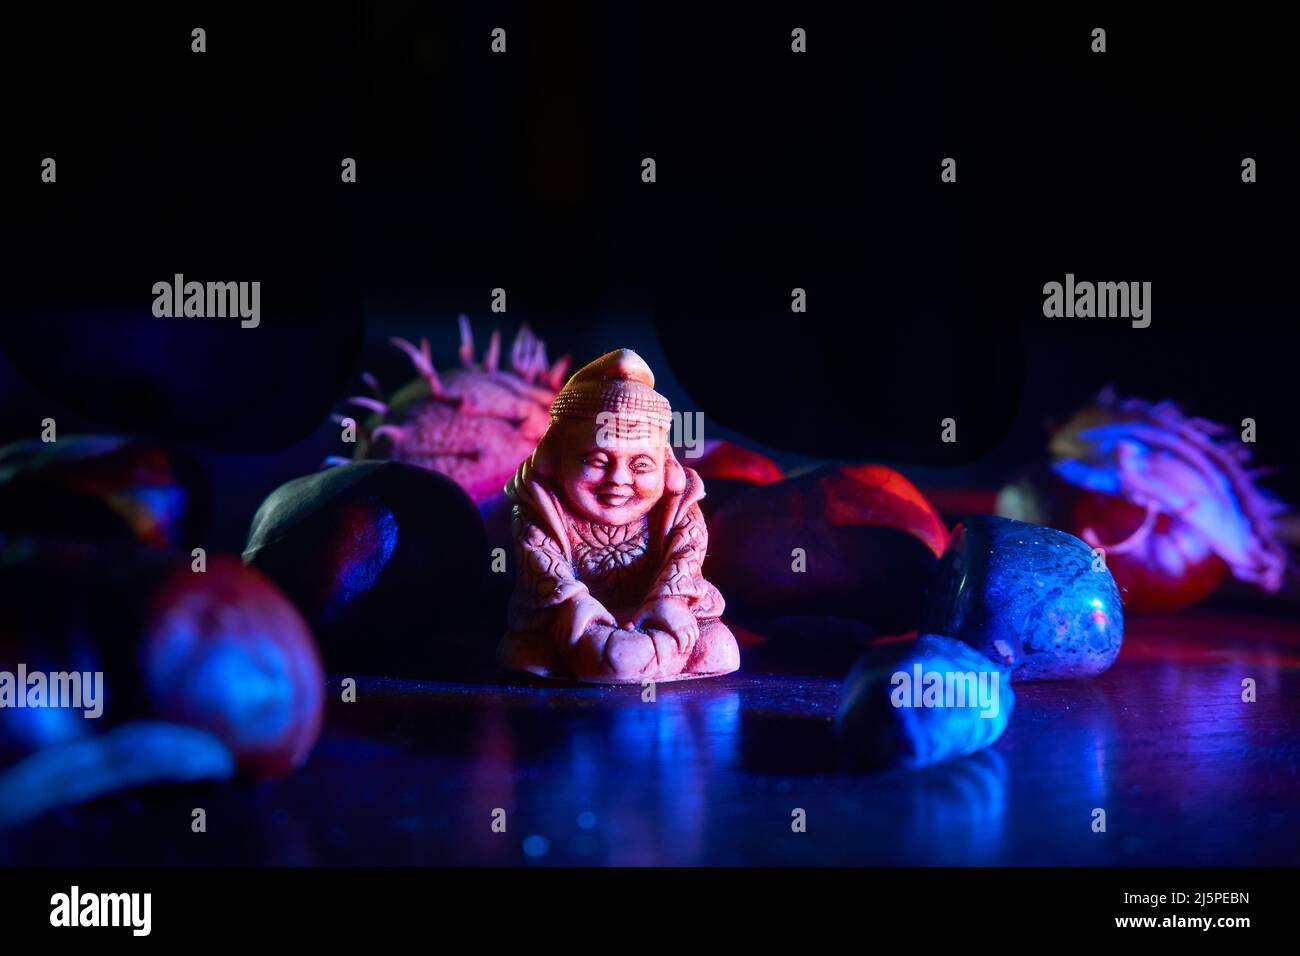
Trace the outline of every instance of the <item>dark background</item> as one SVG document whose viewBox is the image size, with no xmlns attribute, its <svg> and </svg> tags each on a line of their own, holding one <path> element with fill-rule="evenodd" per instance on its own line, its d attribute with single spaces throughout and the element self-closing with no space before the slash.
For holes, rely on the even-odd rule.
<svg viewBox="0 0 1300 956">
<path fill-rule="evenodd" d="M 235 15 L 225 5 L 5 11 L 0 160 L 0 442 L 33 437 L 54 416 L 60 433 L 127 431 L 179 443 L 199 454 L 216 493 L 210 547 L 238 552 L 257 504 L 275 487 L 344 451 L 331 420 L 369 367 L 390 390 L 414 374 L 387 336 L 429 337 L 440 366 L 455 364 L 457 313 L 472 318 L 481 352 L 495 323 L 509 336 L 524 321 L 579 365 L 619 345 L 643 352 L 676 408 L 706 414 L 706 437 L 741 438 L 793 468 L 822 458 L 887 461 L 931 489 L 993 490 L 1042 455 L 1048 430 L 1106 384 L 1231 424 L 1257 419 L 1259 463 L 1291 466 L 1269 481 L 1283 496 L 1300 501 L 1295 381 L 1296 63 L 1291 23 L 1257 7 L 1141 13 L 1091 4 L 1042 11 L 854 6 L 383 2 Z M 1297 858 L 1296 615 L 1212 606 L 1184 615 L 1132 617 L 1121 663 L 1094 682 L 1022 684 L 1012 725 L 998 747 L 922 774 L 841 773 L 832 729 L 842 673 L 809 675 L 813 656 L 784 673 L 747 646 L 745 671 L 668 690 L 654 708 L 616 687 L 542 685 L 494 673 L 475 683 L 363 677 L 360 707 L 341 703 L 333 682 L 325 733 L 306 767 L 282 781 L 132 792 L 49 815 L 0 844 L 0 863 L 892 864 L 1079 866 L 1290 864 Z M 179 272 L 192 279 L 262 282 L 263 323 L 151 317 L 152 285 Z M 1041 287 L 1071 272 L 1084 281 L 1152 281 L 1154 321 L 1044 319 Z M 177 839 L 199 799 L 214 809 L 208 839 Z M 482 825 L 495 806 L 513 808 L 509 840 Z M 1093 806 L 1111 807 L 1112 835 L 1103 840 L 1086 825 Z M 1242 674 L 1259 678 L 1259 703 L 1240 702 Z M 790 831 L 790 806 L 809 809 L 809 833 Z M 808 314 L 789 313 L 791 287 L 808 290 Z M 339 182 L 342 157 L 358 159 L 359 183 Z M 58 184 L 40 183 L 42 157 L 58 159 Z M 488 312 L 493 287 L 508 290 L 507 315 Z M 508 53 L 490 53 L 490 30 L 507 29 Z M 808 53 L 790 53 L 793 27 L 808 30 Z M 943 157 L 958 159 L 958 182 L 939 181 Z M 207 53 L 190 53 L 192 27 L 207 29 Z M 1258 160 L 1258 183 L 1240 182 L 1244 156 Z M 1089 52 L 1095 26 L 1107 29 L 1108 52 Z M 640 182 L 644 156 L 657 159 L 658 182 Z M 939 441 L 946 417 L 958 420 L 958 443 Z M 1204 890 L 1246 888 L 1219 877 Z"/>
<path fill-rule="evenodd" d="M 4 62 L 3 285 L 0 299 L 0 442 L 35 435 L 48 414 L 67 432 L 124 431 L 164 437 L 200 451 L 217 487 L 214 545 L 238 551 L 254 507 L 269 490 L 341 450 L 329 417 L 368 367 L 390 388 L 414 375 L 388 335 L 430 336 L 440 365 L 455 363 L 455 314 L 471 316 L 482 348 L 496 323 L 509 335 L 523 320 L 579 365 L 618 345 L 644 352 L 677 408 L 706 413 L 706 437 L 740 437 L 791 465 L 818 458 L 889 461 L 928 485 L 995 487 L 1042 451 L 1048 421 L 1063 419 L 1105 383 L 1233 424 L 1256 418 L 1262 464 L 1287 464 L 1299 439 L 1292 385 L 1295 372 L 1296 64 L 1285 24 L 1262 11 L 1213 17 L 1084 7 L 1035 13 L 925 7 L 915 13 L 787 3 L 740 7 L 412 2 L 334 5 L 278 20 L 265 10 L 243 18 L 214 5 L 125 20 L 117 11 L 12 13 Z M 199 280 L 261 280 L 262 327 L 243 331 L 235 320 L 153 319 L 151 285 L 177 272 Z M 1153 282 L 1152 327 L 1134 330 L 1125 319 L 1044 319 L 1041 286 L 1070 272 L 1080 280 Z M 1271 482 L 1286 497 L 1300 497 L 1295 468 Z M 341 157 L 357 158 L 359 183 L 339 182 Z M 807 289 L 808 313 L 789 313 L 791 287 Z M 508 290 L 508 314 L 488 312 L 492 288 Z M 40 183 L 40 160 L 57 158 L 58 184 Z M 790 53 L 792 27 L 808 30 L 808 53 Z M 507 29 L 508 53 L 490 53 L 490 30 Z M 940 182 L 940 160 L 957 158 L 958 182 Z M 192 27 L 207 29 L 207 53 L 190 53 Z M 1107 29 L 1107 53 L 1090 53 L 1092 27 Z M 1244 156 L 1258 160 L 1258 183 L 1240 182 Z M 939 441 L 944 417 L 958 420 L 958 443 Z M 640 182 L 644 156 L 657 159 L 657 183 Z"/>
</svg>

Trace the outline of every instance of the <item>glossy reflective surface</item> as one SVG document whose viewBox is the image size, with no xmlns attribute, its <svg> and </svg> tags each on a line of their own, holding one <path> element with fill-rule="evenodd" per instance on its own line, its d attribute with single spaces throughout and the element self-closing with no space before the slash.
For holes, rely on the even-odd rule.
<svg viewBox="0 0 1300 956">
<path fill-rule="evenodd" d="M 539 864 L 1297 864 L 1300 854 L 1300 624 L 1209 611 L 1162 618 L 1133 618 L 1118 664 L 1097 680 L 1016 685 L 1017 706 L 1006 734 L 988 751 L 925 771 L 872 775 L 840 766 L 831 729 L 839 687 L 834 677 L 802 675 L 790 655 L 768 647 L 747 649 L 744 670 L 725 678 L 659 686 L 655 703 L 643 702 L 641 688 L 509 683 L 490 673 L 480 682 L 448 683 L 360 679 L 357 703 L 341 704 L 335 676 L 325 737 L 304 770 L 280 782 L 141 791 L 50 814 L 20 831 L 0 835 L 0 860 L 6 863 Z M 848 664 L 825 652 L 799 656 L 829 675 Z M 190 833 L 190 810 L 207 809 L 208 834 Z M 1242 679 L 1255 679 L 1257 702 L 1242 703 Z M 1107 811 L 1106 833 L 1092 832 L 1094 807 Z M 506 833 L 492 832 L 493 810 L 505 809 Z M 806 811 L 807 832 L 792 832 L 794 810 Z"/>
</svg>

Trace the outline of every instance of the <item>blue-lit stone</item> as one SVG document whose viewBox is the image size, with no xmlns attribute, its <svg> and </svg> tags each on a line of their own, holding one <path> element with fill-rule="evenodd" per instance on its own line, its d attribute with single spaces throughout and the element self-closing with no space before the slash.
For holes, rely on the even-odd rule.
<svg viewBox="0 0 1300 956">
<path fill-rule="evenodd" d="M 923 630 L 956 638 L 1010 669 L 1013 680 L 1064 679 L 1093 676 L 1106 670 L 1119 654 L 1123 633 L 1123 616 L 1119 589 L 1104 563 L 1085 542 L 1065 532 L 995 516 L 980 516 L 968 519 L 956 529 L 938 567 L 923 617 Z"/>
<path fill-rule="evenodd" d="M 489 566 L 482 519 L 470 497 L 451 479 L 418 466 L 392 461 L 363 461 L 344 464 L 284 483 L 269 495 L 255 513 L 243 559 L 270 577 L 298 607 L 316 636 L 328 671 L 382 673 L 392 676 L 425 676 L 450 666 L 476 662 L 483 646 L 482 631 L 495 622 L 493 609 L 483 607 L 480 586 Z"/>
<path fill-rule="evenodd" d="M 838 732 L 842 749 L 862 763 L 877 770 L 892 767 L 920 768 L 975 752 L 995 742 L 1005 729 L 1014 706 L 1014 692 L 1004 670 L 968 645 L 943 636 L 924 634 L 908 647 L 887 646 L 858 661 L 843 684 L 838 717 Z"/>
</svg>

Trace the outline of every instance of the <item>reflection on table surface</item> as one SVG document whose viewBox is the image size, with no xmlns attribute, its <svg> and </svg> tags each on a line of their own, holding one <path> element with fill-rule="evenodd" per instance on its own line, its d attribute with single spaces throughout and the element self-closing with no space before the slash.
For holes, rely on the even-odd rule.
<svg viewBox="0 0 1300 956">
<path fill-rule="evenodd" d="M 326 733 L 307 767 L 280 782 L 143 790 L 48 814 L 28 827 L 0 836 L 2 863 L 540 864 L 817 864 L 954 865 L 1297 864 L 1300 851 L 1300 624 L 1217 612 L 1132 620 L 1120 661 L 1096 681 L 1017 685 L 1017 707 L 1006 735 L 989 751 L 923 772 L 867 774 L 841 764 L 833 726 L 844 648 L 818 653 L 768 645 L 748 649 L 743 672 L 720 679 L 659 685 L 651 703 L 640 688 L 548 684 L 494 674 L 456 683 L 359 678 L 356 703 L 341 703 L 335 675 Z M 190 810 L 207 809 L 208 834 L 189 833 Z M 1256 681 L 1257 702 L 1242 702 L 1242 680 Z M 1106 833 L 1092 830 L 1095 808 L 1106 810 Z M 791 829 L 795 810 L 805 811 L 806 833 Z"/>
</svg>

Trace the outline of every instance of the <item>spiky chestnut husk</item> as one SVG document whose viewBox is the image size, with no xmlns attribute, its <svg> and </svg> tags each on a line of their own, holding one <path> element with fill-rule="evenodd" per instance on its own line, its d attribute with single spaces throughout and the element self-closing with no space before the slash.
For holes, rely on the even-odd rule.
<svg viewBox="0 0 1300 956">
<path fill-rule="evenodd" d="M 1268 472 L 1249 468 L 1251 452 L 1230 427 L 1187 415 L 1174 403 L 1121 398 L 1109 388 L 1052 436 L 1050 471 L 1003 490 L 998 503 L 999 514 L 1060 526 L 1105 552 L 1107 564 L 1123 591 L 1126 608 L 1138 611 L 1166 611 L 1188 606 L 1212 594 L 1228 573 L 1270 592 L 1282 588 L 1289 558 L 1277 532 L 1276 519 L 1287 507 L 1258 487 L 1255 480 Z"/>
<path fill-rule="evenodd" d="M 501 495 L 505 482 L 536 445 L 549 424 L 550 405 L 563 381 L 570 362 L 568 355 L 548 365 L 544 343 L 523 325 L 511 345 L 508 368 L 500 368 L 501 334 L 495 330 L 481 362 L 476 361 L 473 337 L 467 316 L 459 316 L 461 368 L 440 372 L 434 368 L 428 339 L 422 339 L 419 347 L 400 337 L 389 340 L 407 354 L 420 377 L 386 399 L 377 382 L 368 372 L 365 378 L 375 395 L 351 397 L 348 402 L 373 413 L 364 423 L 359 423 L 354 460 L 385 459 L 416 465 L 452 478 L 480 506 Z M 331 458 L 328 463 L 334 464 L 347 459 Z"/>
</svg>

